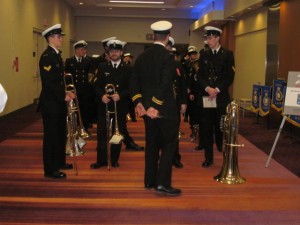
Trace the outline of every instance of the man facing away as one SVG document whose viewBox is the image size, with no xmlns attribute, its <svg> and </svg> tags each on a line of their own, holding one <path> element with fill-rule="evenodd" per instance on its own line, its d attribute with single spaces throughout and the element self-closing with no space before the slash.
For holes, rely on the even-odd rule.
<svg viewBox="0 0 300 225">
<path fill-rule="evenodd" d="M 154 32 L 154 45 L 143 53 L 136 59 L 133 75 L 130 84 L 130 88 L 132 99 L 135 105 L 138 116 L 143 116 L 145 127 L 146 142 L 145 157 L 145 167 L 144 184 L 146 189 L 150 189 L 155 188 L 156 193 L 175 196 L 180 194 L 182 190 L 171 187 L 172 167 L 172 162 L 178 138 L 178 118 L 176 98 L 173 88 L 173 83 L 176 73 L 175 61 L 173 56 L 168 51 L 165 47 L 169 39 L 172 24 L 167 21 L 159 21 L 152 24 L 151 28 Z M 158 153 L 161 149 L 161 154 Z"/>
</svg>

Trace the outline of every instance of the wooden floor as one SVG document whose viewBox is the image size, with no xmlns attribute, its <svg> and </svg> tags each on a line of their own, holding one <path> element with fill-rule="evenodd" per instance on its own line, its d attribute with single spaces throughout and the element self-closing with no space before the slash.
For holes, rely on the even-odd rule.
<svg viewBox="0 0 300 225">
<path fill-rule="evenodd" d="M 189 132 L 187 123 L 182 123 L 182 130 L 185 134 L 182 138 L 180 143 L 184 169 L 173 169 L 173 186 L 182 189 L 182 195 L 178 197 L 168 197 L 155 194 L 153 190 L 144 190 L 143 185 L 144 161 L 144 152 L 122 151 L 119 168 L 93 170 L 89 168 L 90 163 L 95 162 L 96 154 L 95 128 L 92 129 L 93 137 L 87 141 L 86 154 L 77 160 L 79 173 L 77 177 L 73 171 L 67 171 L 68 178 L 64 180 L 51 180 L 43 177 L 42 156 L 42 127 L 40 119 L 0 143 L 0 224 L 94 224 L 101 225 L 110 224 L 127 225 L 142 224 L 164 224 L 173 225 L 177 224 L 236 225 L 256 224 L 261 225 L 300 225 L 300 179 L 272 159 L 269 168 L 264 168 L 268 156 L 240 135 L 238 140 L 246 146 L 239 151 L 239 167 L 242 176 L 246 178 L 246 183 L 237 185 L 229 185 L 216 182 L 213 178 L 220 170 L 222 163 L 222 154 L 215 151 L 215 164 L 210 168 L 202 168 L 203 151 L 194 151 L 195 144 L 189 141 Z M 129 131 L 139 145 L 144 145 L 144 130 L 143 123 L 140 119 L 137 123 L 128 122 Z M 72 163 L 72 158 L 68 158 L 68 162 Z"/>
</svg>

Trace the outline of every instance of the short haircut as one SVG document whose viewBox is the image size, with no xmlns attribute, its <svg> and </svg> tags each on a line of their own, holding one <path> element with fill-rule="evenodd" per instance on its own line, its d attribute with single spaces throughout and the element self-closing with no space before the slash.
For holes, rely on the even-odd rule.
<svg viewBox="0 0 300 225">
<path fill-rule="evenodd" d="M 164 32 L 164 34 L 160 33 L 154 33 L 154 41 L 164 41 L 167 37 L 169 34 L 165 34 Z"/>
</svg>

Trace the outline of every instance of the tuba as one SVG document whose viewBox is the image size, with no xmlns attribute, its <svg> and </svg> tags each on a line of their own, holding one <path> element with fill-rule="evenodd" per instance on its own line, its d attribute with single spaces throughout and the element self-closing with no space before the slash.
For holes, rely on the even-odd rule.
<svg viewBox="0 0 300 225">
<path fill-rule="evenodd" d="M 117 105 L 115 101 L 114 102 L 114 109 L 113 111 L 109 111 L 108 106 L 108 102 L 106 105 L 106 117 L 107 137 L 107 154 L 108 170 L 110 170 L 111 164 L 111 155 L 110 144 L 120 144 L 124 137 L 120 134 L 118 126 L 117 107 Z M 106 95 L 110 96 L 116 93 L 117 93 L 116 90 L 115 86 L 112 84 L 107 84 L 105 87 L 105 89 Z M 115 127 L 114 133 L 112 133 L 112 126 L 113 118 L 110 119 L 110 115 L 114 113 Z"/>
<path fill-rule="evenodd" d="M 243 183 L 246 181 L 240 174 L 238 166 L 238 147 L 242 147 L 245 145 L 238 145 L 238 118 L 239 106 L 238 101 L 234 100 L 228 104 L 226 110 L 226 114 L 221 119 L 220 127 L 223 133 L 223 163 L 222 168 L 220 172 L 214 179 L 219 182 L 229 184 L 238 184 Z"/>
</svg>

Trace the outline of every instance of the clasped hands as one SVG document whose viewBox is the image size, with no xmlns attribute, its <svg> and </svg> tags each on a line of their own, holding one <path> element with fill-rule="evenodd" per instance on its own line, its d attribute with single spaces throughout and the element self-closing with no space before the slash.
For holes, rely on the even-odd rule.
<svg viewBox="0 0 300 225">
<path fill-rule="evenodd" d="M 210 95 L 207 97 L 211 100 L 215 98 L 216 98 L 217 94 L 219 93 L 217 89 L 215 88 L 208 87 L 207 89 L 207 93 Z"/>
<path fill-rule="evenodd" d="M 152 119 L 155 119 L 160 117 L 159 115 L 159 111 L 152 107 L 149 107 L 146 111 L 143 105 L 141 104 L 143 103 L 138 103 L 136 107 L 135 108 L 137 115 L 138 116 L 140 117 L 146 115 Z"/>
</svg>

